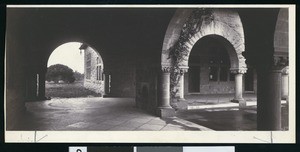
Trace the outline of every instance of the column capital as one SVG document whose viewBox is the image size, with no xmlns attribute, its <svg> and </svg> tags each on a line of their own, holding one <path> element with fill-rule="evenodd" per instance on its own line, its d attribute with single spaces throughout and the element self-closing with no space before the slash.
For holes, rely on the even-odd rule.
<svg viewBox="0 0 300 152">
<path fill-rule="evenodd" d="M 242 68 L 236 69 L 232 68 L 230 69 L 231 73 L 238 74 L 243 74 L 247 72 L 247 68 Z"/>
<path fill-rule="evenodd" d="M 180 67 L 179 73 L 182 75 L 183 74 L 188 72 L 188 67 Z"/>
<path fill-rule="evenodd" d="M 288 64 L 289 59 L 288 61 L 288 56 L 275 56 L 273 57 L 272 66 L 273 66 L 281 68 L 283 68 L 287 66 L 288 66 L 289 62 Z"/>
<path fill-rule="evenodd" d="M 162 72 L 165 73 L 170 73 L 172 68 L 173 67 L 169 67 L 165 66 L 161 68 Z"/>
<path fill-rule="evenodd" d="M 289 73 L 289 67 L 288 66 L 282 69 L 282 74 L 284 75 L 288 75 Z"/>
</svg>

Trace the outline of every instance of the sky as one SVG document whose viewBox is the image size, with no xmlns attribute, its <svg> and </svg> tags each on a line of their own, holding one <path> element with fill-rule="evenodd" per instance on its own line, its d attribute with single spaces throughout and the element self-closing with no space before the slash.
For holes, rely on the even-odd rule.
<svg viewBox="0 0 300 152">
<path fill-rule="evenodd" d="M 61 64 L 65 65 L 69 67 L 75 71 L 82 73 L 84 72 L 84 54 L 83 49 L 81 55 L 80 52 L 79 47 L 80 47 L 82 43 L 76 42 L 70 42 L 59 46 L 53 51 L 49 58 L 47 66 L 48 67 L 55 64 Z"/>
</svg>

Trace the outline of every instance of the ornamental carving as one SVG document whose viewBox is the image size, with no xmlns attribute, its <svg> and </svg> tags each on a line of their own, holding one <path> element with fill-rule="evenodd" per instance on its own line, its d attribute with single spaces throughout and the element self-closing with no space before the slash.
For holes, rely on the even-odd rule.
<svg viewBox="0 0 300 152">
<path fill-rule="evenodd" d="M 172 67 L 162 67 L 162 69 L 161 69 L 163 73 L 170 73 L 172 69 Z"/>
<path fill-rule="evenodd" d="M 180 72 L 178 73 L 183 74 L 188 72 L 188 68 L 180 68 Z"/>
<path fill-rule="evenodd" d="M 231 73 L 236 74 L 243 74 L 247 72 L 247 68 L 242 68 L 240 69 L 230 69 Z"/>
<path fill-rule="evenodd" d="M 288 64 L 288 57 L 286 56 L 274 56 L 273 59 L 273 66 L 279 67 L 283 67 L 282 68 L 286 66 L 288 66 L 289 62 Z"/>
<path fill-rule="evenodd" d="M 289 67 L 288 66 L 282 69 L 282 74 L 287 75 L 289 74 Z"/>
</svg>

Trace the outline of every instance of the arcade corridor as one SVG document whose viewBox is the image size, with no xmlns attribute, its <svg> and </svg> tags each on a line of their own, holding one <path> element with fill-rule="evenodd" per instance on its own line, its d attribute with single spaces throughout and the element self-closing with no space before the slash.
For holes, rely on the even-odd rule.
<svg viewBox="0 0 300 152">
<path fill-rule="evenodd" d="M 209 98 L 210 103 L 202 103 L 203 107 L 199 106 L 194 109 L 177 111 L 175 117 L 167 118 L 159 118 L 136 108 L 132 98 L 103 98 L 99 97 L 95 98 L 59 98 L 38 102 L 28 102 L 26 105 L 28 111 L 24 120 L 24 126 L 20 126 L 19 130 L 50 130 L 54 131 L 63 130 L 71 131 L 74 130 L 89 130 L 102 131 L 106 130 L 111 131 L 178 131 L 182 130 L 199 131 L 209 131 L 213 130 L 220 131 L 249 130 L 256 130 L 256 106 L 251 105 L 243 110 L 238 110 L 238 104 L 232 106 L 227 100 L 229 95 L 211 95 Z M 286 102 L 282 101 L 282 125 L 284 130 L 287 130 L 288 126 L 288 111 Z M 222 103 L 219 108 L 207 107 L 207 105 L 218 105 L 216 98 Z M 195 103 L 191 103 L 190 108 L 195 107 Z M 257 101 L 249 101 L 250 104 Z"/>
<path fill-rule="evenodd" d="M 86 8 L 80 7 L 70 7 L 25 8 L 11 6 L 7 8 L 5 47 L 6 68 L 5 79 L 5 125 L 6 131 L 34 130 L 45 131 L 64 131 L 109 130 L 113 131 L 144 130 L 150 131 L 181 130 L 197 131 L 212 130 L 229 130 L 282 131 L 290 136 L 294 130 L 295 101 L 294 94 L 295 90 L 294 77 L 295 69 L 293 56 L 295 52 L 294 41 L 289 40 L 294 36 L 291 14 L 296 9 L 292 7 L 248 8 L 241 7 L 233 8 L 201 7 L 181 8 L 173 7 L 167 8 L 159 7 L 147 8 L 113 7 L 109 8 L 101 7 Z M 54 49 L 67 42 L 82 42 L 80 49 L 85 52 L 85 87 L 98 92 L 103 97 L 89 98 L 65 98 L 46 100 L 45 89 L 45 75 L 47 71 L 47 62 Z M 92 48 L 94 53 L 89 52 Z"/>
</svg>

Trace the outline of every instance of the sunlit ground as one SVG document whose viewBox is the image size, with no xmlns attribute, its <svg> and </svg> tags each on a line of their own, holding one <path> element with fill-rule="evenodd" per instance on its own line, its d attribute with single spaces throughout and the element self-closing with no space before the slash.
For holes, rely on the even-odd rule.
<svg viewBox="0 0 300 152">
<path fill-rule="evenodd" d="M 239 130 L 257 130 L 257 110 L 256 106 L 250 106 L 240 111 L 238 107 L 231 108 L 233 107 L 220 108 L 202 109 L 194 110 L 178 111 L 177 116 L 182 119 L 184 119 L 211 129 L 216 130 L 222 131 Z M 281 113 L 282 130 L 288 130 L 288 105 L 286 104 L 282 104 Z"/>
<path fill-rule="evenodd" d="M 101 95 L 87 89 L 83 87 L 83 81 L 76 81 L 73 83 L 69 83 L 71 84 L 65 83 L 60 83 L 62 84 L 56 83 L 46 83 L 46 97 L 57 98 L 67 98 L 86 97 L 100 97 Z"/>
</svg>

